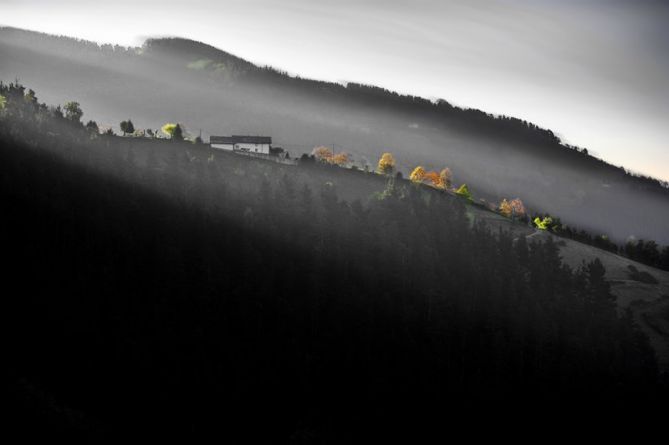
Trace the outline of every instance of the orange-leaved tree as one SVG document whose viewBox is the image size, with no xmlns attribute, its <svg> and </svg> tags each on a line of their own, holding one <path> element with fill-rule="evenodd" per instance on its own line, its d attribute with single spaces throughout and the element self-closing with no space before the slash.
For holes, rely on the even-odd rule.
<svg viewBox="0 0 669 445">
<path fill-rule="evenodd" d="M 336 154 L 332 157 L 332 163 L 339 166 L 344 166 L 348 164 L 351 162 L 351 158 L 349 154 L 345 152 L 341 152 Z"/>
<path fill-rule="evenodd" d="M 437 188 L 442 188 L 441 183 L 440 175 L 436 172 L 435 171 L 425 172 L 425 180 L 428 184 L 433 186 Z"/>
<path fill-rule="evenodd" d="M 345 166 L 352 160 L 349 154 L 345 152 L 341 152 L 336 154 L 333 153 L 332 149 L 325 146 L 319 146 L 312 149 L 312 154 L 316 160 L 326 163 L 333 164 L 340 166 Z"/>
<path fill-rule="evenodd" d="M 510 202 L 509 204 L 512 210 L 512 215 L 517 218 L 522 218 L 526 216 L 526 211 L 525 207 L 523 203 L 519 198 L 516 198 L 511 201 Z"/>
<path fill-rule="evenodd" d="M 312 149 L 312 154 L 315 158 L 317 160 L 321 162 L 326 162 L 330 163 L 332 159 L 333 155 L 332 151 L 330 148 L 323 146 L 319 146 Z"/>
<path fill-rule="evenodd" d="M 503 215 L 510 218 L 522 218 L 526 216 L 526 211 L 525 207 L 523 203 L 519 198 L 516 198 L 508 202 L 506 199 L 503 199 L 499 206 L 499 212 Z"/>
</svg>

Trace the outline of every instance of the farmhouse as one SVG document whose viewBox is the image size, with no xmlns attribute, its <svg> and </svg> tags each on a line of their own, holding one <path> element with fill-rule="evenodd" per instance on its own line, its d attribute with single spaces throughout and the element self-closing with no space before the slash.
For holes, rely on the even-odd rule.
<svg viewBox="0 0 669 445">
<path fill-rule="evenodd" d="M 272 152 L 271 147 L 271 137 L 261 136 L 244 136 L 235 135 L 231 136 L 210 136 L 210 144 L 212 148 L 241 152 L 264 154 L 268 155 Z"/>
</svg>

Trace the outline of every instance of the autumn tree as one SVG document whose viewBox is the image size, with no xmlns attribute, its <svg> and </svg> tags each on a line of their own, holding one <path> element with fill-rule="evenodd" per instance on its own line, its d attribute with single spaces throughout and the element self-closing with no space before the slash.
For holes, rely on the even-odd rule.
<svg viewBox="0 0 669 445">
<path fill-rule="evenodd" d="M 378 162 L 377 168 L 377 172 L 381 174 L 388 175 L 392 174 L 395 168 L 396 163 L 392 153 L 384 152 Z"/>
<path fill-rule="evenodd" d="M 351 156 L 346 152 L 342 152 L 335 154 L 332 149 L 325 146 L 318 146 L 313 149 L 311 154 L 317 161 L 340 166 L 344 166 L 348 164 L 351 160 Z"/>
<path fill-rule="evenodd" d="M 447 167 L 440 172 L 440 179 L 442 187 L 443 188 L 447 189 L 451 189 L 452 185 L 452 174 L 451 170 Z"/>
<path fill-rule="evenodd" d="M 523 203 L 519 198 L 516 198 L 510 201 L 503 199 L 498 208 L 499 213 L 506 217 L 514 219 L 519 218 L 524 218 L 526 215 L 526 210 Z"/>
<path fill-rule="evenodd" d="M 332 162 L 333 154 L 333 150 L 325 146 L 318 146 L 313 149 L 311 153 L 317 161 L 323 162 L 330 163 Z"/>
<path fill-rule="evenodd" d="M 511 200 L 509 204 L 512 210 L 512 214 L 514 218 L 524 218 L 526 215 L 526 211 L 525 207 L 523 203 L 519 198 L 514 198 L 516 199 Z"/>
<path fill-rule="evenodd" d="M 351 158 L 349 154 L 345 152 L 341 152 L 336 154 L 335 154 L 332 159 L 332 163 L 339 166 L 344 166 L 348 164 L 351 162 Z"/>
<path fill-rule="evenodd" d="M 499 205 L 498 209 L 500 214 L 508 218 L 512 217 L 513 213 L 513 209 L 510 203 L 505 199 L 503 199 Z"/>
<path fill-rule="evenodd" d="M 183 140 L 183 131 L 179 123 L 167 123 L 161 127 L 161 131 L 172 139 L 175 140 Z"/>
<path fill-rule="evenodd" d="M 437 188 L 443 188 L 441 184 L 440 174 L 434 171 L 429 171 L 431 172 L 426 172 L 424 176 L 424 180 L 430 185 Z"/>
<path fill-rule="evenodd" d="M 463 184 L 455 191 L 456 195 L 460 196 L 466 199 L 470 202 L 471 202 L 473 201 L 473 197 L 466 184 Z"/>
<path fill-rule="evenodd" d="M 79 103 L 74 101 L 69 101 L 64 106 L 65 113 L 65 117 L 72 122 L 79 123 L 83 114 L 82 110 Z"/>
<path fill-rule="evenodd" d="M 540 230 L 548 230 L 552 227 L 553 223 L 553 219 L 549 216 L 544 216 L 543 219 L 539 217 L 535 217 L 534 221 L 533 222 L 536 228 Z"/>
<path fill-rule="evenodd" d="M 424 168 L 422 166 L 418 166 L 411 172 L 410 176 L 410 180 L 415 183 L 422 183 L 425 177 L 426 172 Z"/>
</svg>

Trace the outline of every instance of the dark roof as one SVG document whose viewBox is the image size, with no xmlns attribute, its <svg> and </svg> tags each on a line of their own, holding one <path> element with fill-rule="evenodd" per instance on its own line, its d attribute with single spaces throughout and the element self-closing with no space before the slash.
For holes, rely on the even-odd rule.
<svg viewBox="0 0 669 445">
<path fill-rule="evenodd" d="M 271 137 L 259 136 L 246 136 L 235 135 L 231 136 L 210 136 L 210 144 L 231 144 L 240 143 L 263 144 L 271 144 Z"/>
</svg>

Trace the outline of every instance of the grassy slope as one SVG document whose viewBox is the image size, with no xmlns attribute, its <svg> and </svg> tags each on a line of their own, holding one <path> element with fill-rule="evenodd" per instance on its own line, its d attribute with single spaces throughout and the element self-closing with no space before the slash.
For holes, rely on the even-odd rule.
<svg viewBox="0 0 669 445">
<path fill-rule="evenodd" d="M 635 320 L 648 336 L 657 355 L 660 368 L 669 372 L 669 300 L 669 272 L 653 268 L 604 250 L 569 239 L 561 238 L 546 232 L 538 231 L 522 224 L 515 223 L 495 213 L 473 206 L 470 211 L 478 218 L 485 220 L 490 226 L 512 231 L 519 236 L 524 235 L 532 239 L 552 236 L 560 245 L 560 251 L 564 262 L 573 268 L 599 258 L 606 269 L 606 278 L 610 281 L 612 292 L 617 298 L 616 302 L 621 311 L 631 309 Z M 657 283 L 646 283 L 631 278 L 630 266 L 635 267 L 638 271 L 647 273 L 656 279 Z"/>
</svg>

